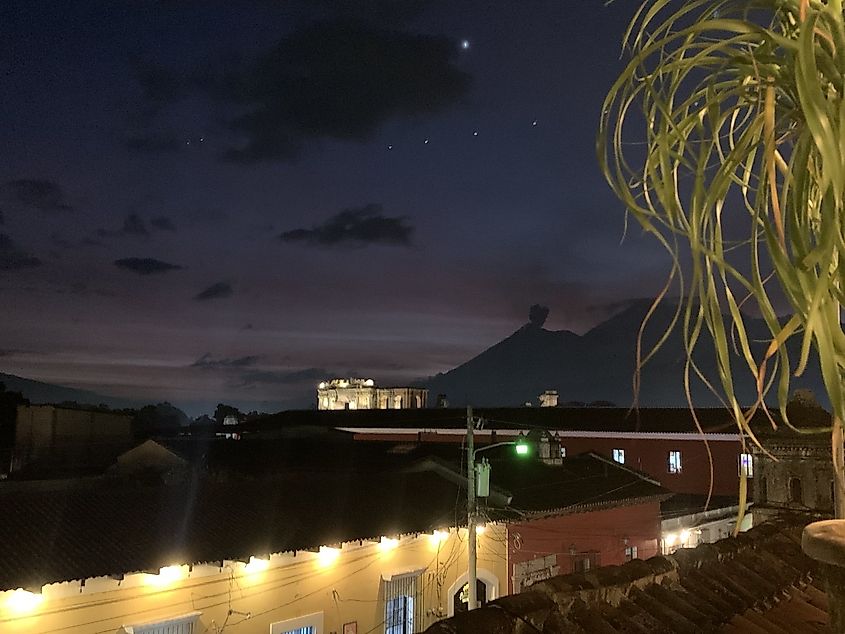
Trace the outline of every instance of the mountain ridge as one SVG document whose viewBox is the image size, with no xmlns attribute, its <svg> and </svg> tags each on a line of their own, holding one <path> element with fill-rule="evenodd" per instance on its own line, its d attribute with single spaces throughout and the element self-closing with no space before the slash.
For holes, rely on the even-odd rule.
<svg viewBox="0 0 845 634">
<path fill-rule="evenodd" d="M 634 403 L 633 379 L 637 333 L 652 301 L 638 300 L 580 336 L 567 330 L 551 331 L 530 322 L 459 366 L 418 383 L 430 389 L 430 397 L 445 393 L 451 405 L 520 406 L 528 402 L 536 404 L 539 394 L 548 389 L 558 390 L 560 403 L 609 401 L 620 406 L 628 406 Z M 686 356 L 680 327 L 676 326 L 661 348 L 643 369 L 637 404 L 646 407 L 684 407 L 688 405 L 683 386 L 683 373 Z M 643 338 L 643 352 L 647 353 L 670 324 L 677 306 L 664 301 L 653 313 Z M 750 404 L 756 397 L 756 384 L 743 359 L 737 354 L 732 362 L 736 392 L 741 402 Z M 717 366 L 709 335 L 703 333 L 693 359 L 709 380 L 718 387 Z M 768 329 L 761 319 L 749 318 L 746 323 L 753 354 L 760 359 L 768 343 Z M 811 361 L 804 376 L 792 379 L 792 389 L 810 389 L 826 404 L 820 371 Z M 691 377 L 691 393 L 693 405 L 704 407 L 720 406 L 721 402 L 697 377 Z M 789 344 L 790 354 L 797 354 L 798 341 Z"/>
</svg>

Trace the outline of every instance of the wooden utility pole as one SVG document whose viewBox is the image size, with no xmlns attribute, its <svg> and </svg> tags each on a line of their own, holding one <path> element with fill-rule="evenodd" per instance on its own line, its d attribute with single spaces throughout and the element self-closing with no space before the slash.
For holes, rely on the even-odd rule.
<svg viewBox="0 0 845 634">
<path fill-rule="evenodd" d="M 466 440 L 467 450 L 467 523 L 468 545 L 468 610 L 474 610 L 477 606 L 477 547 L 475 521 L 476 523 L 476 481 L 474 439 L 474 425 L 471 405 L 467 407 L 467 436 Z"/>
</svg>

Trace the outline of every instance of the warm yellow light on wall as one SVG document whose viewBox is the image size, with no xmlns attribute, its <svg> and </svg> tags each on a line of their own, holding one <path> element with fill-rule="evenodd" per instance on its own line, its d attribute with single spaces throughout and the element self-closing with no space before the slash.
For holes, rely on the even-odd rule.
<svg viewBox="0 0 845 634">
<path fill-rule="evenodd" d="M 685 529 L 681 531 L 680 536 L 680 540 L 681 544 L 686 544 L 689 539 L 690 535 L 690 531 Z"/>
<path fill-rule="evenodd" d="M 19 588 L 11 592 L 7 592 L 4 604 L 5 608 L 10 612 L 16 614 L 25 614 L 33 612 L 43 603 L 44 599 L 43 595 L 39 593 L 33 593 Z"/>
<path fill-rule="evenodd" d="M 245 565 L 244 570 L 247 574 L 251 574 L 267 570 L 269 568 L 270 564 L 269 560 L 258 558 L 253 556 L 249 558 L 249 562 Z"/>
<path fill-rule="evenodd" d="M 382 552 L 386 552 L 390 551 L 394 549 L 398 546 L 400 540 L 393 538 L 382 536 L 379 545 L 379 550 Z"/>
<path fill-rule="evenodd" d="M 318 561 L 321 567 L 328 567 L 335 563 L 340 556 L 341 552 L 340 549 L 323 546 L 321 546 L 318 553 Z"/>
<path fill-rule="evenodd" d="M 184 578 L 185 574 L 182 566 L 168 566 L 160 569 L 159 574 L 157 575 L 146 575 L 144 580 L 147 584 L 160 587 L 172 584 Z"/>
<path fill-rule="evenodd" d="M 482 535 L 485 533 L 486 529 L 486 525 L 482 524 L 480 524 L 475 527 L 476 534 L 478 535 Z"/>
<path fill-rule="evenodd" d="M 444 530 L 435 530 L 430 537 L 430 543 L 435 546 L 440 544 L 444 541 L 449 538 L 449 532 Z"/>
</svg>

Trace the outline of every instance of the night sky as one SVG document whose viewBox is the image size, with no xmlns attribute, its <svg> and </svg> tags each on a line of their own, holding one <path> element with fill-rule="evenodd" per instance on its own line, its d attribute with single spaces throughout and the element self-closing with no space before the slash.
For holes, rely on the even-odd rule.
<svg viewBox="0 0 845 634">
<path fill-rule="evenodd" d="M 368 375 L 383 383 L 400 383 L 448 370 L 506 336 L 527 320 L 529 305 L 542 302 L 552 308 L 546 327 L 584 332 L 630 299 L 655 293 L 665 277 L 667 257 L 633 229 L 622 244 L 624 213 L 599 174 L 594 145 L 601 102 L 620 67 L 621 35 L 636 7 L 634 2 L 589 0 L 461 2 L 51 2 L 7 1 L 0 5 L 0 263 L 0 371 L 142 400 L 170 400 L 194 413 L 220 400 L 267 409 L 308 402 L 319 379 L 335 375 Z"/>
</svg>

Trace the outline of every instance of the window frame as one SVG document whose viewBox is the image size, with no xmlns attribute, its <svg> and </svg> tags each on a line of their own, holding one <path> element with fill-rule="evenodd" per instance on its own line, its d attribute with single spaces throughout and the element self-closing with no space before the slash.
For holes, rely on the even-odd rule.
<svg viewBox="0 0 845 634">
<path fill-rule="evenodd" d="M 194 611 L 189 613 L 154 621 L 121 626 L 122 631 L 126 634 L 157 634 L 160 632 L 170 632 L 174 626 L 187 626 L 186 634 L 195 634 L 195 626 L 202 612 L 198 611 Z"/>
<path fill-rule="evenodd" d="M 682 452 L 679 450 L 669 450 L 667 458 L 667 472 L 670 474 L 681 474 L 683 470 L 682 459 Z M 678 460 L 672 460 L 675 455 Z"/>
<path fill-rule="evenodd" d="M 383 604 L 384 634 L 413 634 L 422 621 L 419 581 L 420 577 L 419 570 L 415 572 L 393 576 L 389 580 L 382 577 L 383 591 Z M 402 609 L 398 611 L 400 615 L 400 622 L 396 623 L 397 610 L 390 605 L 400 599 L 402 603 Z"/>
<path fill-rule="evenodd" d="M 282 621 L 270 623 L 269 634 L 286 634 L 307 628 L 312 626 L 314 634 L 324 634 L 324 612 L 321 611 Z"/>
<path fill-rule="evenodd" d="M 625 448 L 613 448 L 611 454 L 612 459 L 619 464 L 625 464 Z"/>
<path fill-rule="evenodd" d="M 744 474 L 747 479 L 754 479 L 754 473 L 753 454 L 742 452 L 738 454 L 738 473 L 741 478 Z"/>
</svg>

